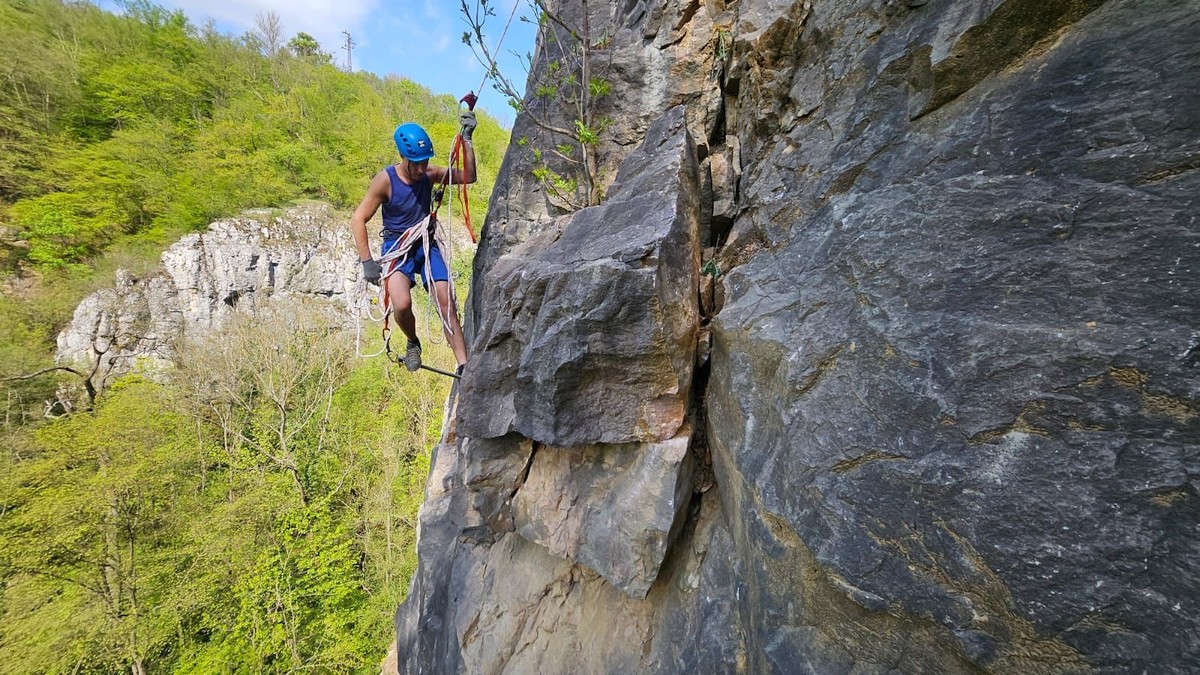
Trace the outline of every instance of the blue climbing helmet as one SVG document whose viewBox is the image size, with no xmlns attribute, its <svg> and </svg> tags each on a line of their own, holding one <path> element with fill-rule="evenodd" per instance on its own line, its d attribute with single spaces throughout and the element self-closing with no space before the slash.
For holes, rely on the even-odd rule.
<svg viewBox="0 0 1200 675">
<path fill-rule="evenodd" d="M 401 155 L 410 161 L 418 162 L 428 160 L 434 156 L 434 150 L 432 140 L 426 131 L 416 123 L 407 123 L 398 127 L 394 133 L 394 140 L 397 148 Z"/>
</svg>

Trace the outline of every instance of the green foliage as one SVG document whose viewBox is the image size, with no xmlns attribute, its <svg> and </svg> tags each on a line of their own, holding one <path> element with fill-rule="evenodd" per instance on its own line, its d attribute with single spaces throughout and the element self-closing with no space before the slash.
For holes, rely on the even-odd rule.
<svg viewBox="0 0 1200 675">
<path fill-rule="evenodd" d="M 553 206 L 568 212 L 599 203 L 604 198 L 599 156 L 604 134 L 612 121 L 599 114 L 601 100 L 611 95 L 613 85 L 603 76 L 611 67 L 612 35 L 593 36 L 586 18 L 580 25 L 573 25 L 563 7 L 550 8 L 544 0 L 526 0 L 533 18 L 524 15 L 521 20 L 538 25 L 538 43 L 546 61 L 543 68 L 534 68 L 532 56 L 525 55 L 525 65 L 531 76 L 527 87 L 538 105 L 523 105 L 524 90 L 498 68 L 496 55 L 484 35 L 485 23 L 497 14 L 487 1 L 471 3 L 460 0 L 459 13 L 470 28 L 462 37 L 488 73 L 495 89 L 508 97 L 510 106 L 519 114 L 524 114 L 541 133 L 546 153 L 534 148 L 532 174 L 546 188 L 545 192 Z M 589 15 L 585 1 L 580 10 L 583 16 Z M 566 149 L 572 146 L 578 149 L 578 154 Z"/>
<path fill-rule="evenodd" d="M 331 509 L 295 509 L 283 515 L 269 532 L 265 546 L 261 547 L 251 569 L 233 588 L 238 611 L 230 629 L 229 643 L 250 646 L 242 653 L 240 663 L 230 663 L 244 669 L 292 670 L 310 666 L 315 661 L 327 670 L 346 671 L 360 665 L 362 655 L 372 653 L 370 636 L 358 624 L 358 607 L 363 604 L 366 594 L 358 581 L 356 567 L 359 556 L 351 530 L 352 522 L 335 522 Z"/>
<path fill-rule="evenodd" d="M 178 122 L 188 120 L 193 104 L 199 96 L 198 83 L 174 70 L 166 64 L 131 59 L 106 65 L 97 71 L 88 79 L 85 95 L 92 107 L 92 114 L 111 123 L 113 127 L 120 128 L 153 119 L 164 119 Z"/>
<path fill-rule="evenodd" d="M 300 32 L 288 42 L 288 47 L 296 56 L 305 57 L 312 57 L 320 54 L 320 46 L 316 39 L 304 32 Z"/>
<path fill-rule="evenodd" d="M 589 79 L 589 89 L 590 95 L 594 98 L 600 98 L 611 94 L 611 83 L 605 79 L 597 77 L 593 77 Z"/>
<path fill-rule="evenodd" d="M 351 338 L 299 308 L 306 321 L 279 315 L 240 325 L 221 342 L 190 346 L 171 386 L 130 377 L 111 386 L 91 412 L 42 421 L 43 404 L 69 376 L 4 383 L 0 479 L 0 672 L 265 672 L 370 670 L 376 668 L 391 638 L 391 617 L 415 566 L 415 525 L 449 382 L 435 374 L 409 374 L 382 360 L 352 360 Z M 120 16 L 85 3 L 50 0 L 0 2 L 0 240 L 6 291 L 0 294 L 0 378 L 52 366 L 53 339 L 84 295 L 108 285 L 117 267 L 143 275 L 154 268 L 161 250 L 180 235 L 245 209 L 316 197 L 346 209 L 357 203 L 372 176 L 396 157 L 390 133 L 401 121 L 416 121 L 429 129 L 444 159 L 457 129 L 457 102 L 401 78 L 343 73 L 299 34 L 289 49 L 266 56 L 257 40 L 190 26 L 183 14 L 138 1 L 123 2 Z M 479 222 L 509 138 L 497 122 L 482 112 L 474 137 L 480 177 L 472 191 Z M 429 349 L 426 360 L 447 370 L 454 365 L 447 350 Z M 470 257 L 458 255 L 453 266 L 456 280 L 469 276 Z M 418 294 L 419 311 L 431 311 Z"/>
<path fill-rule="evenodd" d="M 574 121 L 577 134 L 581 145 L 588 146 L 594 146 L 599 144 L 600 140 L 599 131 L 589 126 L 582 121 L 578 119 Z"/>
<path fill-rule="evenodd" d="M 254 38 L 226 36 L 190 25 L 183 14 L 143 2 L 125 2 L 123 17 L 106 13 L 89 4 L 29 0 L 0 6 L 0 141 L 0 227 L 7 227 L 18 245 L 8 247 L 9 273 L 17 266 L 44 272 L 92 262 L 123 235 L 151 232 L 179 234 L 250 207 L 278 206 L 300 198 L 323 199 L 345 209 L 356 205 L 373 175 L 397 156 L 389 138 L 397 123 L 409 120 L 440 129 L 433 136 L 446 151 L 456 126 L 457 108 L 454 98 L 435 95 L 410 81 L 337 70 L 312 36 L 300 32 L 274 56 L 263 56 Z M 490 188 L 508 139 L 497 121 L 482 112 L 474 140 L 485 190 Z"/>
<path fill-rule="evenodd" d="M 172 640 L 178 619 L 171 597 L 181 561 L 172 544 L 182 536 L 192 504 L 189 487 L 195 474 L 190 454 L 180 451 L 185 421 L 164 406 L 156 386 L 134 379 L 114 388 L 93 414 L 80 414 L 45 426 L 35 435 L 35 454 L 14 461 L 4 483 L 5 514 L 0 523 L 0 566 L 8 580 L 0 629 L 0 662 L 44 671 L 119 670 L 123 664 L 141 663 Z"/>
<path fill-rule="evenodd" d="M 105 230 L 96 213 L 79 195 L 59 192 L 21 201 L 12 210 L 13 220 L 22 225 L 30 244 L 28 256 L 31 261 L 40 266 L 50 268 L 65 266 L 78 261 L 101 246 Z"/>
<path fill-rule="evenodd" d="M 236 672 L 350 671 L 376 668 L 392 636 L 391 614 L 403 597 L 415 564 L 416 515 L 429 465 L 428 448 L 436 441 L 447 384 L 442 377 L 411 375 L 380 359 L 349 364 L 342 361 L 351 338 L 317 319 L 302 325 L 276 317 L 245 321 L 229 335 L 187 352 L 190 365 L 167 386 L 130 377 L 112 386 L 93 412 L 56 420 L 10 444 L 0 460 L 0 660 L 6 672 Z M 280 354 L 252 373 L 246 352 L 275 352 Z M 221 362 L 231 365 L 218 384 L 211 370 Z M 229 414 L 239 404 L 244 414 Z"/>
<path fill-rule="evenodd" d="M 732 36 L 728 29 L 720 28 L 717 32 L 717 37 L 714 47 L 714 68 L 719 68 L 723 62 L 727 59 L 730 53 L 732 42 Z"/>
<path fill-rule="evenodd" d="M 564 201 L 568 200 L 578 191 L 578 182 L 576 178 L 566 177 L 554 171 L 544 164 L 533 167 L 532 175 L 557 198 Z"/>
</svg>

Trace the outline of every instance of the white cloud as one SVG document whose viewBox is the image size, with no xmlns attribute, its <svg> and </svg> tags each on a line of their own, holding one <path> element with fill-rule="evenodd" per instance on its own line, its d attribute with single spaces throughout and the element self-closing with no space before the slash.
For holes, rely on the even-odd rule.
<svg viewBox="0 0 1200 675">
<path fill-rule="evenodd" d="M 197 23 L 209 17 L 243 31 L 254 31 L 256 16 L 262 12 L 274 11 L 280 18 L 287 40 L 299 32 L 305 32 L 317 39 L 324 51 L 337 55 L 344 38 L 341 31 L 357 33 L 369 15 L 381 5 L 383 0 L 339 0 L 335 3 L 328 0 L 168 0 L 165 4 L 182 9 Z"/>
<path fill-rule="evenodd" d="M 415 80 L 435 91 L 465 93 L 469 88 L 478 87 L 484 71 L 460 39 L 465 28 L 456 0 L 257 0 L 156 0 L 165 6 L 183 10 L 195 24 L 199 25 L 209 18 L 216 20 L 218 29 L 236 34 L 255 30 L 255 17 L 261 12 L 273 11 L 280 17 L 285 42 L 301 31 L 308 33 L 319 41 L 323 50 L 332 54 L 336 64 L 344 63 L 342 31 L 350 31 L 355 42 L 354 66 L 380 74 L 395 73 Z M 515 2 L 518 14 L 526 13 L 527 0 L 492 0 L 497 16 L 489 19 L 487 29 L 489 42 L 495 44 Z M 529 50 L 532 32 L 515 18 L 500 57 L 503 69 L 508 59 L 507 49 Z M 524 80 L 520 68 L 510 67 L 518 80 Z"/>
</svg>

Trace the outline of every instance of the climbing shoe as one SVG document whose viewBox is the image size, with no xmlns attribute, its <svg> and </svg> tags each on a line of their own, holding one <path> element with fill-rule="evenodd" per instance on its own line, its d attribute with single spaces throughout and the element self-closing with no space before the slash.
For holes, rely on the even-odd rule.
<svg viewBox="0 0 1200 675">
<path fill-rule="evenodd" d="M 455 371 L 455 375 L 460 378 L 462 377 L 465 368 L 465 364 L 460 364 L 462 365 L 458 365 Z"/>
<path fill-rule="evenodd" d="M 421 367 L 421 345 L 419 341 L 409 341 L 407 344 L 406 353 L 404 359 L 404 364 L 408 371 L 415 372 Z"/>
</svg>

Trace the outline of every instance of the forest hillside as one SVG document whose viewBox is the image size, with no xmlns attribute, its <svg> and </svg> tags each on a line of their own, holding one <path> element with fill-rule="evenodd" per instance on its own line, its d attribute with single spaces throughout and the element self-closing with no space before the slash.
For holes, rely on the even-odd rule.
<svg viewBox="0 0 1200 675">
<path fill-rule="evenodd" d="M 402 121 L 418 121 L 431 132 L 442 164 L 457 126 L 457 96 L 434 94 L 402 77 L 342 72 L 310 36 L 269 30 L 232 37 L 146 2 L 127 2 L 111 13 L 86 2 L 14 0 L 0 4 L 0 371 L 5 409 L 0 467 L 0 672 L 276 672 L 309 668 L 344 671 L 376 668 L 390 638 L 391 612 L 403 597 L 412 568 L 415 515 L 448 384 L 435 376 L 402 374 L 382 359 L 356 359 L 352 336 L 298 299 L 236 317 L 222 334 L 188 342 L 165 382 L 133 374 L 107 384 L 90 410 L 84 398 L 69 416 L 49 404 L 80 379 L 54 367 L 54 340 L 84 296 L 113 284 L 117 269 L 139 277 L 151 273 L 169 244 L 219 218 L 313 199 L 331 204 L 338 214 L 327 226 L 340 229 L 374 173 L 396 159 L 390 132 Z M 509 133 L 482 111 L 475 137 L 481 175 L 473 202 L 486 204 Z M 215 372 L 223 376 L 220 396 L 207 387 Z M 455 269 L 465 278 L 466 258 Z"/>
</svg>

